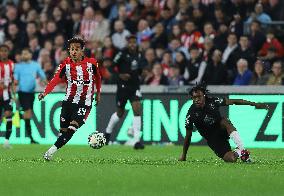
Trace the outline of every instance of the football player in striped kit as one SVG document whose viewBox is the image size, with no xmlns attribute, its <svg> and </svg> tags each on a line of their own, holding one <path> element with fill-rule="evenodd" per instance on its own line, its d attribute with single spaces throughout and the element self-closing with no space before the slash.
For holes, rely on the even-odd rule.
<svg viewBox="0 0 284 196">
<path fill-rule="evenodd" d="M 101 79 L 97 61 L 93 58 L 88 58 L 84 56 L 85 41 L 81 38 L 75 37 L 68 41 L 68 47 L 69 55 L 58 68 L 52 80 L 47 85 L 44 92 L 38 95 L 39 100 L 42 100 L 47 94 L 51 92 L 56 85 L 63 81 L 67 84 L 65 97 L 62 103 L 62 106 L 60 118 L 60 131 L 58 139 L 55 143 L 44 155 L 44 160 L 50 160 L 56 151 L 66 144 L 71 139 L 73 135 L 85 122 L 91 110 L 94 94 L 96 93 L 95 100 L 97 105 L 100 101 Z M 96 85 L 96 91 L 95 90 Z"/>
<path fill-rule="evenodd" d="M 0 45 L 0 121 L 1 123 L 3 108 L 4 110 L 4 115 L 6 119 L 6 127 L 5 140 L 3 146 L 5 148 L 11 148 L 10 144 L 9 143 L 9 139 L 12 132 L 12 109 L 13 111 L 12 105 L 13 101 L 12 96 L 12 90 L 13 74 L 14 62 L 8 59 L 9 51 L 9 47 L 6 45 Z"/>
</svg>

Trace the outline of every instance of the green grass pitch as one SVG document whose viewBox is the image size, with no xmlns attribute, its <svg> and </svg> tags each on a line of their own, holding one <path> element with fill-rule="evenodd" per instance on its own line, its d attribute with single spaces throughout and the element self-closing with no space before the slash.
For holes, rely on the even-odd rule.
<svg viewBox="0 0 284 196">
<path fill-rule="evenodd" d="M 254 161 L 254 163 L 246 164 L 239 162 L 235 164 L 225 163 L 217 158 L 210 150 L 207 146 L 200 147 L 194 146 L 190 148 L 188 161 L 184 162 L 178 162 L 177 159 L 181 152 L 182 146 L 147 146 L 145 150 L 141 151 L 134 151 L 131 147 L 117 146 L 106 146 L 99 150 L 95 150 L 85 146 L 67 146 L 63 148 L 55 155 L 54 160 L 50 162 L 46 162 L 42 159 L 42 155 L 49 146 L 43 145 L 15 145 L 9 150 L 0 148 L 0 195 L 96 195 L 208 195 L 283 195 L 284 189 L 284 154 L 282 149 L 251 149 Z"/>
</svg>

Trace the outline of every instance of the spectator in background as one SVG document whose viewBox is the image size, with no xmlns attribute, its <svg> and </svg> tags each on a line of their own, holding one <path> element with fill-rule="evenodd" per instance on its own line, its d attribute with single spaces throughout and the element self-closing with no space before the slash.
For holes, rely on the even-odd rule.
<svg viewBox="0 0 284 196">
<path fill-rule="evenodd" d="M 271 22 L 271 20 L 270 16 L 263 12 L 263 7 L 261 3 L 257 3 L 255 6 L 255 12 L 251 13 L 251 16 L 247 19 L 246 23 L 250 23 L 254 20 L 257 20 L 262 23 L 267 23 Z"/>
<path fill-rule="evenodd" d="M 214 40 L 214 47 L 215 45 L 216 49 L 218 49 L 222 51 L 224 51 L 226 47 L 227 43 L 228 31 L 228 27 L 224 24 L 220 24 L 220 25 L 216 34 L 216 36 Z"/>
<path fill-rule="evenodd" d="M 118 8 L 118 17 L 113 20 L 112 23 L 111 27 L 114 27 L 113 22 L 119 20 L 123 21 L 126 30 L 130 31 L 131 34 L 135 34 L 137 29 L 137 25 L 136 22 L 132 21 L 127 14 L 127 10 L 126 5 L 122 4 L 120 4 Z M 113 29 L 110 30 L 113 32 Z"/>
<path fill-rule="evenodd" d="M 114 24 L 114 28 L 115 32 L 112 36 L 112 41 L 114 46 L 120 50 L 127 46 L 127 42 L 126 38 L 130 35 L 130 32 L 126 29 L 125 28 L 124 24 L 122 20 L 116 20 Z"/>
<path fill-rule="evenodd" d="M 115 84 L 117 78 L 116 77 L 115 71 L 113 66 L 112 65 L 112 59 L 107 57 L 105 59 L 104 57 L 102 64 L 101 62 L 101 66 L 99 66 L 102 78 L 104 84 Z"/>
<path fill-rule="evenodd" d="M 266 85 L 268 79 L 268 75 L 266 73 L 266 71 L 265 71 L 263 62 L 261 60 L 257 60 L 254 65 L 254 70 L 250 83 L 250 85 Z"/>
<path fill-rule="evenodd" d="M 248 65 L 250 70 L 254 70 L 254 66 L 253 66 L 256 59 L 256 56 L 254 52 L 250 46 L 249 48 L 249 40 L 247 36 L 244 35 L 240 37 L 239 44 L 240 46 L 238 51 L 237 49 L 237 59 L 241 59 L 242 58 L 247 60 L 248 61 Z"/>
<path fill-rule="evenodd" d="M 33 9 L 29 11 L 28 14 L 27 18 L 27 22 L 37 22 L 38 20 L 38 14 L 36 10 L 34 9 Z"/>
<path fill-rule="evenodd" d="M 34 36 L 35 37 L 31 37 L 29 40 L 29 44 L 28 44 L 30 49 L 32 53 L 32 60 L 36 61 L 38 58 L 40 50 L 41 49 L 39 44 L 38 37 Z"/>
<path fill-rule="evenodd" d="M 272 21 L 283 21 L 284 19 L 284 2 L 281 0 L 269 0 L 269 4 L 267 10 L 268 15 L 271 17 Z"/>
<path fill-rule="evenodd" d="M 160 20 L 165 29 L 165 32 L 168 33 L 171 31 L 172 27 L 177 21 L 176 21 L 174 16 L 173 13 L 169 7 L 165 7 L 163 10 L 162 8 Z M 169 2 L 168 0 L 167 2 Z"/>
<path fill-rule="evenodd" d="M 204 44 L 204 48 L 202 56 L 203 61 L 208 62 L 211 58 L 214 50 L 215 50 L 214 46 L 213 39 L 209 37 L 205 37 Z"/>
<path fill-rule="evenodd" d="M 204 39 L 209 38 L 213 40 L 214 40 L 214 39 L 216 35 L 216 33 L 214 28 L 211 22 L 206 22 L 203 27 L 204 37 Z"/>
<path fill-rule="evenodd" d="M 54 41 L 54 48 L 53 46 L 54 52 L 54 59 L 55 63 L 52 64 L 54 65 L 58 65 L 60 62 L 60 57 L 61 53 L 64 49 L 64 44 L 65 42 L 64 35 L 59 33 L 59 34 L 56 35 Z"/>
<path fill-rule="evenodd" d="M 151 38 L 147 36 L 143 37 L 142 36 L 141 42 L 139 46 L 139 51 L 143 53 L 144 54 L 147 49 L 151 48 Z"/>
<path fill-rule="evenodd" d="M 18 86 L 18 96 L 21 108 L 24 111 L 23 118 L 25 121 L 25 129 L 27 134 L 31 141 L 31 143 L 38 143 L 33 139 L 30 121 L 32 117 L 33 111 L 33 105 L 35 97 L 34 92 L 36 84 L 36 77 L 40 77 L 42 82 L 46 84 L 46 77 L 40 65 L 36 62 L 31 60 L 32 58 L 32 54 L 30 50 L 26 48 L 22 50 L 21 55 L 21 62 L 16 64 L 15 67 L 14 73 L 15 85 Z"/>
<path fill-rule="evenodd" d="M 28 13 L 31 9 L 31 5 L 29 0 L 22 0 L 24 1 L 20 1 L 18 6 L 19 16 L 20 20 L 24 22 L 26 21 Z"/>
<path fill-rule="evenodd" d="M 266 39 L 265 35 L 262 32 L 260 28 L 260 22 L 255 20 L 251 22 L 250 27 L 250 34 L 249 38 L 250 42 L 250 45 L 254 51 L 255 54 L 257 54 L 259 50 L 260 50 Z"/>
<path fill-rule="evenodd" d="M 186 55 L 187 59 L 189 59 L 189 55 L 188 50 L 184 47 L 182 45 L 180 39 L 175 39 L 177 38 L 173 39 L 172 39 L 169 44 L 169 51 L 170 51 L 172 55 L 172 59 L 175 59 L 176 57 L 176 52 L 182 51 Z"/>
<path fill-rule="evenodd" d="M 140 45 L 141 41 L 142 38 L 151 37 L 152 33 L 153 33 L 149 26 L 148 22 L 146 20 L 142 19 L 140 19 L 138 25 L 137 39 L 138 45 L 139 43 Z"/>
<path fill-rule="evenodd" d="M 108 36 L 106 37 L 105 38 L 103 42 L 102 53 L 102 57 L 104 58 L 108 58 L 112 59 L 114 56 L 116 52 L 116 50 L 113 44 L 112 39 Z M 99 57 L 98 59 L 100 59 Z"/>
<path fill-rule="evenodd" d="M 50 19 L 47 23 L 46 32 L 47 33 L 43 34 L 43 39 L 46 40 L 51 39 L 49 40 L 54 40 L 54 39 L 58 32 L 58 29 L 56 24 L 55 21 L 51 20 Z"/>
<path fill-rule="evenodd" d="M 41 12 L 39 16 L 39 21 L 40 25 L 39 27 L 39 31 L 41 34 L 42 35 L 46 34 L 47 32 L 47 30 L 48 16 L 46 12 Z"/>
<path fill-rule="evenodd" d="M 215 29 L 219 29 L 220 25 L 224 24 L 228 24 L 229 23 L 229 19 L 227 17 L 224 13 L 222 9 L 218 8 L 216 8 L 214 12 L 214 20 L 213 22 Z"/>
<path fill-rule="evenodd" d="M 155 49 L 159 46 L 165 48 L 166 48 L 168 43 L 167 36 L 166 32 L 165 31 L 164 27 L 162 23 L 157 23 L 154 27 L 153 33 L 151 37 L 151 47 Z"/>
<path fill-rule="evenodd" d="M 38 33 L 37 26 L 36 22 L 28 22 L 26 26 L 26 30 L 24 34 L 22 40 L 23 38 L 23 43 L 25 47 L 28 47 L 29 42 L 31 38 L 36 37 L 40 40 L 37 41 L 40 41 L 39 43 L 41 43 L 41 42 L 40 38 L 41 40 L 41 35 L 42 34 Z"/>
<path fill-rule="evenodd" d="M 10 4 L 5 6 L 6 10 L 5 17 L 6 20 L 4 24 L 5 33 L 7 34 L 8 32 L 8 26 L 12 23 L 16 25 L 18 29 L 23 29 L 25 26 L 23 22 L 18 18 L 18 11 L 15 5 L 14 4 Z"/>
<path fill-rule="evenodd" d="M 193 45 L 190 49 L 190 58 L 189 62 L 185 68 L 185 69 L 183 76 L 184 80 L 185 78 L 186 84 L 188 84 L 196 79 L 198 75 L 198 71 L 201 64 L 202 60 L 200 57 L 200 53 L 198 47 L 195 45 Z"/>
<path fill-rule="evenodd" d="M 179 70 L 180 74 L 183 75 L 184 75 L 185 69 L 188 64 L 188 60 L 186 58 L 185 54 L 181 51 L 177 52 L 176 55 L 175 64 L 173 65 L 179 66 L 180 69 Z M 172 64 L 173 63 L 169 64 L 172 65 Z"/>
<path fill-rule="evenodd" d="M 279 58 L 283 57 L 284 51 L 282 44 L 279 41 L 275 36 L 274 31 L 271 29 L 267 32 L 266 37 L 266 43 L 265 41 L 261 49 L 258 54 L 259 55 L 263 57 L 265 58 L 263 59 L 269 58 L 268 53 L 268 49 L 270 48 L 274 48 L 276 53 L 276 56 Z"/>
<path fill-rule="evenodd" d="M 237 13 L 233 15 L 233 20 L 231 21 L 229 26 L 230 32 L 232 32 L 236 34 L 238 38 L 243 35 L 243 21 L 240 14 L 238 13 Z"/>
<path fill-rule="evenodd" d="M 15 48 L 13 42 L 11 40 L 7 39 L 4 41 L 4 44 L 8 46 L 9 48 L 9 52 L 10 50 L 9 55 L 9 59 L 13 60 L 15 63 L 16 59 L 15 60 L 16 50 L 18 49 Z"/>
<path fill-rule="evenodd" d="M 163 72 L 165 76 L 168 76 L 169 72 L 169 69 L 172 64 L 173 66 L 173 60 L 172 55 L 170 51 L 165 51 L 162 56 L 161 63 L 162 69 L 163 67 Z M 177 51 L 176 55 L 178 53 Z"/>
<path fill-rule="evenodd" d="M 6 39 L 7 39 L 11 40 L 15 48 L 22 48 L 23 46 L 22 42 L 20 41 L 22 40 L 21 37 L 19 30 L 19 29 L 16 23 L 10 23 L 8 26 L 8 34 L 6 34 Z"/>
<path fill-rule="evenodd" d="M 274 61 L 272 68 L 272 72 L 269 76 L 267 83 L 267 85 L 283 85 L 284 79 L 284 77 L 282 69 L 282 65 L 281 61 L 276 61 L 275 63 Z"/>
<path fill-rule="evenodd" d="M 42 66 L 40 67 L 43 68 L 44 63 L 47 62 L 52 62 L 51 57 L 50 51 L 47 49 L 44 48 L 40 50 L 38 59 L 37 60 L 38 64 Z"/>
<path fill-rule="evenodd" d="M 190 20 L 187 20 L 185 24 L 185 31 L 182 35 L 181 38 L 181 42 L 182 42 L 184 47 L 188 49 L 194 44 L 198 46 L 200 48 L 202 48 L 202 39 L 203 41 L 202 35 L 196 28 L 196 26 L 194 22 Z"/>
<path fill-rule="evenodd" d="M 156 63 L 153 65 L 152 72 L 152 77 L 147 80 L 149 81 L 146 81 L 146 84 L 155 86 L 156 85 L 168 85 L 168 79 L 163 73 L 162 67 L 160 63 Z"/>
<path fill-rule="evenodd" d="M 176 39 L 180 39 L 181 38 L 181 34 L 182 32 L 181 28 L 179 24 L 174 24 L 172 27 L 171 31 L 168 35 L 168 40 Z"/>
<path fill-rule="evenodd" d="M 91 41 L 91 36 L 93 35 L 94 31 L 95 30 L 97 25 L 97 21 L 95 19 L 95 13 L 92 7 L 88 6 L 88 7 L 84 9 L 83 19 L 81 20 L 80 31 L 80 35 L 87 41 Z"/>
<path fill-rule="evenodd" d="M 59 7 L 54 7 L 52 14 L 52 17 L 55 22 L 58 29 L 60 29 L 61 33 L 65 35 L 64 36 L 68 37 L 69 35 L 70 37 L 70 32 L 72 31 L 71 26 L 71 21 L 69 18 L 68 20 L 66 19 L 62 9 Z"/>
<path fill-rule="evenodd" d="M 222 53 L 221 51 L 216 49 L 213 53 L 212 58 L 213 59 L 209 60 L 206 68 L 203 80 L 208 85 L 225 85 L 227 82 L 227 72 L 226 68 L 222 62 L 221 61 L 222 57 Z"/>
<path fill-rule="evenodd" d="M 182 76 L 180 74 L 180 67 L 178 65 L 174 65 L 170 67 L 170 73 L 168 77 L 168 84 L 171 86 L 180 86 L 184 85 L 184 80 Z"/>
<path fill-rule="evenodd" d="M 189 8 L 190 2 L 187 0 L 180 0 L 178 3 L 178 11 L 175 17 L 176 21 L 182 21 L 184 15 L 188 15 L 186 14 L 189 13 Z"/>
<path fill-rule="evenodd" d="M 71 13 L 71 21 L 70 23 L 71 27 L 71 31 L 69 33 L 68 38 L 70 38 L 74 36 L 79 34 L 80 30 L 81 22 L 81 14 L 80 10 L 72 10 Z"/>
<path fill-rule="evenodd" d="M 103 13 L 99 10 L 95 12 L 95 15 L 96 27 L 91 35 L 91 40 L 93 40 L 103 42 L 104 38 L 108 36 L 110 33 L 110 26 L 109 21 L 105 18 L 104 17 Z"/>
<path fill-rule="evenodd" d="M 142 66 L 145 67 L 150 67 L 148 68 L 152 69 L 156 61 L 156 59 L 155 52 L 153 48 L 148 48 L 145 52 L 144 57 L 145 55 L 145 65 Z"/>
<path fill-rule="evenodd" d="M 239 49 L 238 46 L 237 37 L 235 33 L 230 33 L 228 36 L 227 40 L 228 42 L 227 46 L 224 51 L 223 54 L 222 59 L 222 63 L 227 66 L 228 69 L 233 70 L 235 68 L 238 56 L 237 55 Z"/>
<path fill-rule="evenodd" d="M 236 77 L 235 78 L 233 85 L 249 85 L 250 82 L 252 77 L 252 73 L 248 68 L 248 64 L 247 60 L 243 59 L 239 59 L 237 63 L 237 70 L 238 72 Z"/>
</svg>

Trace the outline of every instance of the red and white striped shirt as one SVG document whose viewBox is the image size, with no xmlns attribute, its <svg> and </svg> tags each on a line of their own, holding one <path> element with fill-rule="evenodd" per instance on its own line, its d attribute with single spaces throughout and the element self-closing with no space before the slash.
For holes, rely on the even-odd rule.
<svg viewBox="0 0 284 196">
<path fill-rule="evenodd" d="M 0 88 L 0 96 L 3 96 L 3 100 L 5 101 L 10 99 L 12 83 L 13 80 L 13 76 L 14 62 L 10 60 L 9 60 L 5 62 L 0 62 L 0 83 L 3 83 L 5 87 L 4 89 L 2 88 Z"/>
<path fill-rule="evenodd" d="M 97 26 L 97 21 L 95 20 L 88 20 L 84 19 L 81 21 L 80 30 L 80 35 L 87 41 L 91 41 L 91 38 L 94 33 L 95 30 Z"/>
<path fill-rule="evenodd" d="M 66 90 L 66 94 L 64 100 L 72 103 L 79 104 L 83 104 L 87 106 L 92 106 L 93 97 L 95 92 L 94 86 L 96 85 L 96 92 L 100 94 L 101 86 L 101 78 L 97 61 L 93 58 L 88 58 L 86 57 L 81 61 L 75 64 L 69 57 L 64 60 L 63 64 L 60 64 L 53 78 L 47 85 L 44 93 L 45 95 L 49 93 L 53 90 L 56 85 L 63 81 L 67 84 Z"/>
</svg>

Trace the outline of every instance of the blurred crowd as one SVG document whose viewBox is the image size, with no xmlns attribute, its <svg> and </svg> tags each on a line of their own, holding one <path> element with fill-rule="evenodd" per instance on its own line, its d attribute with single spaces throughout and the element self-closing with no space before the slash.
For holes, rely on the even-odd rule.
<svg viewBox="0 0 284 196">
<path fill-rule="evenodd" d="M 185 85 L 203 82 L 214 85 L 280 85 L 284 83 L 282 61 L 284 57 L 283 36 L 284 25 L 271 25 L 272 21 L 284 21 L 284 1 L 275 0 L 142 0 L 3 0 L 0 4 L 0 42 L 10 46 L 10 58 L 16 62 L 20 61 L 20 53 L 23 48 L 29 47 L 33 54 L 33 60 L 38 61 L 41 65 L 48 79 L 51 79 L 57 66 L 68 54 L 66 48 L 66 41 L 75 35 L 80 35 L 87 41 L 86 48 L 86 55 L 96 57 L 99 61 L 104 84 L 115 84 L 117 70 L 112 61 L 117 52 L 127 46 L 126 37 L 135 33 L 140 51 L 144 54 L 145 60 L 142 66 L 141 84 L 154 85 Z"/>
</svg>

